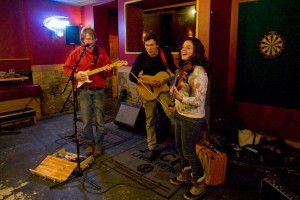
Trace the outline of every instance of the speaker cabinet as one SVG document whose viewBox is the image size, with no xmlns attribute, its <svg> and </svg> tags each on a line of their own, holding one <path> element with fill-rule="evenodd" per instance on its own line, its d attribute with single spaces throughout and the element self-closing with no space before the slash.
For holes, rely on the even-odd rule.
<svg viewBox="0 0 300 200">
<path fill-rule="evenodd" d="M 69 45 L 73 45 L 80 44 L 79 33 L 79 26 L 66 26 L 66 44 Z"/>
<path fill-rule="evenodd" d="M 120 125 L 124 125 L 135 129 L 145 128 L 145 114 L 144 109 L 140 106 L 132 105 L 121 102 L 118 112 L 114 120 L 115 123 Z"/>
</svg>

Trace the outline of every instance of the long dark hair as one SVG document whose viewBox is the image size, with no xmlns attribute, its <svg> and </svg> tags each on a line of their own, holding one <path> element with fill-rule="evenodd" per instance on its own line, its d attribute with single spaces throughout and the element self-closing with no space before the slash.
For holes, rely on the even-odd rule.
<svg viewBox="0 0 300 200">
<path fill-rule="evenodd" d="M 188 61 L 190 62 L 192 66 L 196 65 L 201 66 L 207 71 L 208 71 L 208 60 L 205 56 L 205 50 L 203 45 L 199 39 L 198 38 L 188 37 L 187 36 L 182 42 L 179 49 L 179 66 L 181 67 L 187 64 L 185 60 L 184 62 L 181 58 L 181 50 L 184 43 L 184 42 L 188 40 L 192 42 L 194 48 L 194 52 L 192 56 L 190 57 Z"/>
</svg>

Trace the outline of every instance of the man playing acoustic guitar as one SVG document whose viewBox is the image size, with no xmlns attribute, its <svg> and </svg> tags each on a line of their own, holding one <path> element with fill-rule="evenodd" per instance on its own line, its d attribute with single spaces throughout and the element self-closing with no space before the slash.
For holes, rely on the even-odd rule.
<svg viewBox="0 0 300 200">
<path fill-rule="evenodd" d="M 145 48 L 145 51 L 138 55 L 133 64 L 129 78 L 133 82 L 137 84 L 137 90 L 140 96 L 142 97 L 144 106 L 145 106 L 146 122 L 147 139 L 148 147 L 150 154 L 150 161 L 152 161 L 156 158 L 157 154 L 156 149 L 156 143 L 157 143 L 155 127 L 156 123 L 157 104 L 160 103 L 166 115 L 170 120 L 171 127 L 174 123 L 173 116 L 169 113 L 168 108 L 170 104 L 170 98 L 169 87 L 167 83 L 172 80 L 172 76 L 175 72 L 176 68 L 172 54 L 168 51 L 159 47 L 159 39 L 155 32 L 149 32 L 144 38 L 143 40 Z M 143 75 L 139 77 L 139 74 L 142 70 Z"/>
</svg>

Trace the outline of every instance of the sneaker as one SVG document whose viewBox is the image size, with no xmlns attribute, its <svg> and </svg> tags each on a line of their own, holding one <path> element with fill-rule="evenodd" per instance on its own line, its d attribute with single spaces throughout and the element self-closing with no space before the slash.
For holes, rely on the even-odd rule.
<svg viewBox="0 0 300 200">
<path fill-rule="evenodd" d="M 86 149 L 86 157 L 88 157 L 92 155 L 94 151 L 94 146 L 90 145 L 88 145 Z"/>
<path fill-rule="evenodd" d="M 95 148 L 94 153 L 95 158 L 97 156 L 101 156 L 103 153 L 103 148 L 102 147 L 97 145 Z"/>
<path fill-rule="evenodd" d="M 176 185 L 181 185 L 186 183 L 190 183 L 192 178 L 191 175 L 192 170 L 190 166 L 188 167 L 184 167 L 186 168 L 182 169 L 181 174 L 179 174 L 179 176 L 171 178 L 170 181 L 171 184 Z"/>
<path fill-rule="evenodd" d="M 188 200 L 196 200 L 203 196 L 206 193 L 207 189 L 207 185 L 205 183 L 205 174 L 204 176 L 198 179 L 197 182 L 193 182 L 193 185 L 189 192 L 188 191 L 185 195 L 184 193 L 184 198 Z"/>
</svg>

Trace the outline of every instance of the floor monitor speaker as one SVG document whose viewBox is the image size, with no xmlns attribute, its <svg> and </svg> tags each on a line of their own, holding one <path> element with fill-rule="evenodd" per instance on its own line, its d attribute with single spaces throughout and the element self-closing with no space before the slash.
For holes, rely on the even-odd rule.
<svg viewBox="0 0 300 200">
<path fill-rule="evenodd" d="M 115 123 L 118 124 L 128 126 L 132 128 L 136 128 L 141 125 L 142 125 L 142 127 L 145 122 L 145 115 L 144 111 L 141 106 L 127 104 L 122 102 L 120 105 L 118 112 L 114 120 Z"/>
</svg>

